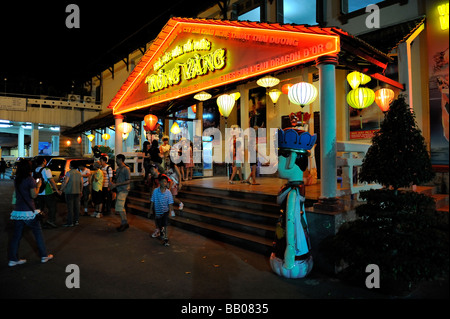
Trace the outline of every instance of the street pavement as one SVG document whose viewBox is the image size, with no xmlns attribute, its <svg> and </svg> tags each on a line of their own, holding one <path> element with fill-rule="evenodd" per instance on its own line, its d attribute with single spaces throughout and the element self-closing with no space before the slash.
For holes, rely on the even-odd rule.
<svg viewBox="0 0 450 319">
<path fill-rule="evenodd" d="M 13 187 L 13 180 L 0 180 L 0 299 L 168 299 L 181 300 L 185 303 L 191 300 L 227 300 L 248 299 L 269 301 L 279 299 L 416 299 L 427 298 L 448 299 L 448 281 L 428 283 L 409 295 L 399 298 L 380 293 L 375 289 L 355 287 L 315 268 L 305 279 L 287 279 L 279 277 L 270 269 L 269 257 L 218 241 L 209 239 L 192 232 L 169 226 L 170 247 L 166 247 L 150 236 L 154 229 L 154 221 L 140 216 L 128 214 L 130 228 L 123 232 L 116 232 L 121 219 L 115 214 L 102 218 L 80 217 L 80 225 L 69 228 L 43 229 L 48 252 L 54 255 L 54 259 L 45 264 L 40 263 L 33 235 L 29 230 L 24 233 L 19 250 L 19 257 L 27 259 L 26 264 L 8 268 L 7 248 L 13 225 L 8 216 L 12 209 L 11 198 Z M 64 202 L 58 202 L 57 224 L 65 223 L 66 208 Z M 79 272 L 79 288 L 67 288 L 77 282 L 74 277 Z"/>
</svg>

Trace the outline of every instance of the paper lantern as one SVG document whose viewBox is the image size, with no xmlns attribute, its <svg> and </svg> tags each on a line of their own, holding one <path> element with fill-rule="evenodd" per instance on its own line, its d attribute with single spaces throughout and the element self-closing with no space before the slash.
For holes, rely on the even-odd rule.
<svg viewBox="0 0 450 319">
<path fill-rule="evenodd" d="M 77 139 L 77 143 L 80 144 L 82 143 L 82 139 L 81 136 L 78 136 Z"/>
<path fill-rule="evenodd" d="M 180 133 L 181 131 L 181 130 L 177 122 L 174 122 L 170 130 L 170 132 L 176 135 Z"/>
<path fill-rule="evenodd" d="M 90 141 L 92 142 L 95 138 L 95 135 L 91 134 L 90 133 L 87 137 L 89 140 Z"/>
<path fill-rule="evenodd" d="M 295 84 L 289 89 L 288 96 L 289 100 L 293 103 L 299 105 L 303 107 L 308 104 L 310 104 L 317 98 L 318 92 L 314 85 L 311 84 L 306 82 L 300 82 L 296 84 Z"/>
<path fill-rule="evenodd" d="M 289 89 L 294 85 L 289 83 L 284 85 L 283 85 L 281 89 L 281 90 L 284 94 L 288 95 Z"/>
<path fill-rule="evenodd" d="M 212 97 L 211 94 L 208 93 L 204 91 L 198 93 L 193 97 L 196 99 L 200 101 L 204 101 L 210 99 Z"/>
<path fill-rule="evenodd" d="M 226 118 L 228 118 L 235 104 L 235 100 L 233 96 L 226 94 L 222 94 L 224 95 L 220 95 L 217 99 L 217 105 L 219 106 L 219 110 L 220 114 Z"/>
<path fill-rule="evenodd" d="M 386 88 L 378 89 L 375 93 L 375 101 L 376 103 L 382 111 L 383 112 L 387 112 L 394 98 L 394 91 L 390 89 Z"/>
<path fill-rule="evenodd" d="M 102 135 L 102 138 L 106 141 L 110 139 L 110 135 L 107 133 L 106 133 Z"/>
<path fill-rule="evenodd" d="M 238 100 L 240 97 L 241 96 L 239 92 L 234 92 L 236 93 L 232 93 L 229 95 L 233 96 L 235 100 Z"/>
<path fill-rule="evenodd" d="M 357 71 L 353 71 L 347 75 L 347 80 L 350 85 L 353 88 L 351 89 L 355 89 L 359 87 L 359 85 L 363 85 L 371 81 L 371 77 Z"/>
<path fill-rule="evenodd" d="M 123 133 L 129 133 L 131 132 L 133 128 L 131 124 L 126 122 L 123 122 L 119 124 L 119 130 Z"/>
<path fill-rule="evenodd" d="M 271 99 L 274 104 L 274 106 L 275 106 L 279 98 L 282 93 L 280 90 L 276 89 L 273 89 L 268 92 L 268 93 Z"/>
<path fill-rule="evenodd" d="M 191 104 L 191 109 L 193 113 L 196 113 L 196 104 L 192 105 Z"/>
<path fill-rule="evenodd" d="M 258 80 L 257 81 L 256 83 L 260 86 L 267 88 L 273 87 L 273 86 L 277 85 L 280 81 L 279 79 L 269 75 L 266 76 Z"/>
<path fill-rule="evenodd" d="M 125 140 L 128 138 L 129 134 L 130 133 L 122 133 L 122 137 L 124 141 Z"/>
<path fill-rule="evenodd" d="M 375 99 L 375 95 L 374 91 L 368 88 L 359 88 L 352 90 L 348 93 L 347 98 L 347 103 L 352 107 L 356 109 L 363 109 L 373 104 L 373 103 Z"/>
<path fill-rule="evenodd" d="M 158 117 L 152 114 L 149 114 L 144 117 L 145 126 L 146 125 L 149 131 L 154 131 L 156 126 L 158 122 Z"/>
<path fill-rule="evenodd" d="M 66 144 L 69 148 L 71 146 L 71 142 L 72 141 L 68 140 L 67 139 Z"/>
</svg>

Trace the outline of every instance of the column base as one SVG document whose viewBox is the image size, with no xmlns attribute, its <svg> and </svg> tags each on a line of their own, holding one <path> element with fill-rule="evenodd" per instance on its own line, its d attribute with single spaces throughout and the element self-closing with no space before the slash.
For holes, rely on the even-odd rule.
<svg viewBox="0 0 450 319">
<path fill-rule="evenodd" d="M 338 198 L 333 197 L 335 198 L 319 198 L 318 202 L 313 204 L 314 209 L 318 209 L 333 212 L 338 212 L 343 211 L 345 210 L 345 206 L 343 202 Z"/>
</svg>

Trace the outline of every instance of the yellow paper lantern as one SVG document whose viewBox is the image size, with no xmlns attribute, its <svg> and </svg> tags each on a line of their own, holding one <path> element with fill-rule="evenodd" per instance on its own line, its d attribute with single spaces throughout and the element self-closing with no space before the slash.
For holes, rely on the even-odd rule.
<svg viewBox="0 0 450 319">
<path fill-rule="evenodd" d="M 363 85 L 366 84 L 371 81 L 371 77 L 357 71 L 353 71 L 347 75 L 347 80 L 350 85 L 353 88 L 351 89 L 355 89 L 359 87 L 359 85 Z"/>
<path fill-rule="evenodd" d="M 107 133 L 106 133 L 102 135 L 102 138 L 106 141 L 110 139 L 110 135 Z"/>
<path fill-rule="evenodd" d="M 267 88 L 273 87 L 273 86 L 277 85 L 280 81 L 279 79 L 269 75 L 259 79 L 256 83 L 260 86 Z"/>
<path fill-rule="evenodd" d="M 378 90 L 375 92 L 375 101 L 376 103 L 382 111 L 383 112 L 387 112 L 389 109 L 390 105 L 394 99 L 394 91 L 390 89 L 387 88 L 383 88 Z"/>
<path fill-rule="evenodd" d="M 124 141 L 125 140 L 128 138 L 129 134 L 130 133 L 122 133 L 122 137 Z"/>
<path fill-rule="evenodd" d="M 194 98 L 200 101 L 204 101 L 209 99 L 213 96 L 212 95 L 204 91 L 203 91 L 201 92 L 200 92 L 195 95 L 194 94 Z"/>
<path fill-rule="evenodd" d="M 236 93 L 232 93 L 229 95 L 233 96 L 235 100 L 238 100 L 240 97 L 241 96 L 239 92 L 234 92 Z"/>
<path fill-rule="evenodd" d="M 274 104 L 274 106 L 275 106 L 279 98 L 282 93 L 280 90 L 276 89 L 273 89 L 269 91 L 268 94 Z"/>
<path fill-rule="evenodd" d="M 131 124 L 126 122 L 123 122 L 119 124 L 119 130 L 123 133 L 130 133 L 132 130 L 133 129 Z"/>
<path fill-rule="evenodd" d="M 317 98 L 318 92 L 314 85 L 306 82 L 300 82 L 295 84 L 289 89 L 288 93 L 288 97 L 291 102 L 300 106 L 303 107 L 306 105 L 311 104 Z"/>
<path fill-rule="evenodd" d="M 181 131 L 181 130 L 177 122 L 174 122 L 170 130 L 170 132 L 176 135 L 180 133 Z"/>
<path fill-rule="evenodd" d="M 90 133 L 87 137 L 91 143 L 95 138 L 95 135 L 91 134 Z"/>
<path fill-rule="evenodd" d="M 227 94 L 223 94 L 217 98 L 217 105 L 219 106 L 219 110 L 220 114 L 226 118 L 228 118 L 235 104 L 235 98 L 232 96 Z"/>
<path fill-rule="evenodd" d="M 352 107 L 356 109 L 363 109 L 373 104 L 373 103 L 375 99 L 375 95 L 374 91 L 368 88 L 359 88 L 352 90 L 348 93 L 347 98 L 347 103 Z"/>
</svg>

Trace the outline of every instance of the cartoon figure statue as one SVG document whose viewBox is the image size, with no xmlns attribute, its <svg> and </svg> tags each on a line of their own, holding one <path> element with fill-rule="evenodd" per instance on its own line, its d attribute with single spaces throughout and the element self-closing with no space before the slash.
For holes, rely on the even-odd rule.
<svg viewBox="0 0 450 319">
<path fill-rule="evenodd" d="M 313 266 L 313 259 L 311 253 L 310 240 L 304 205 L 305 199 L 305 186 L 303 182 L 303 172 L 307 167 L 311 148 L 315 145 L 317 135 L 311 135 L 307 132 L 293 128 L 289 128 L 284 130 L 278 130 L 278 169 L 280 178 L 288 179 L 288 181 L 279 192 L 277 201 L 281 208 L 281 215 L 276 228 L 276 237 L 274 243 L 274 248 L 270 258 L 270 263 L 274 272 L 281 276 L 288 278 L 303 278 L 310 272 Z"/>
</svg>

